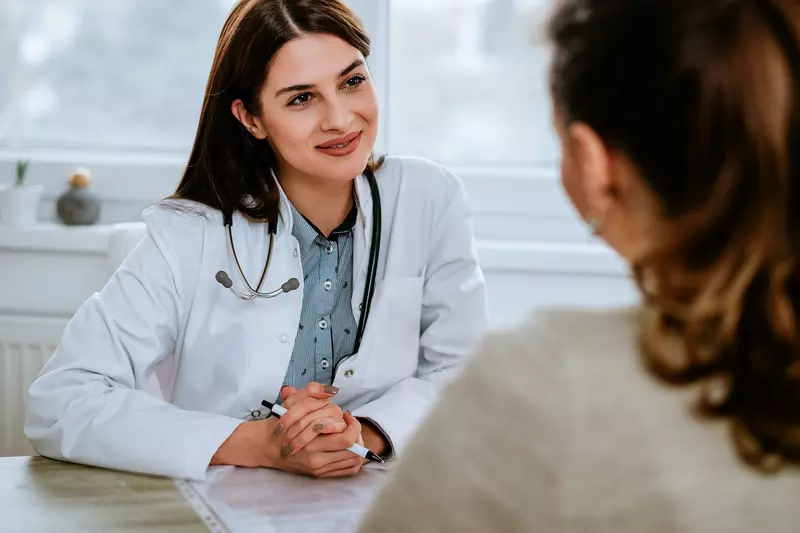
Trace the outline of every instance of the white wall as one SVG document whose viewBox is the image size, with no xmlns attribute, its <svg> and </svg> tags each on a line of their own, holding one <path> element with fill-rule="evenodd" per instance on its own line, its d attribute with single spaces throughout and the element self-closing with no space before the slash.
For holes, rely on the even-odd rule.
<svg viewBox="0 0 800 533">
<path fill-rule="evenodd" d="M 545 307 L 581 306 L 600 307 L 615 305 L 628 305 L 637 301 L 637 295 L 634 287 L 628 278 L 616 276 L 522 272 L 506 272 L 489 270 L 486 275 L 491 328 L 505 328 L 523 321 L 534 309 Z"/>
</svg>

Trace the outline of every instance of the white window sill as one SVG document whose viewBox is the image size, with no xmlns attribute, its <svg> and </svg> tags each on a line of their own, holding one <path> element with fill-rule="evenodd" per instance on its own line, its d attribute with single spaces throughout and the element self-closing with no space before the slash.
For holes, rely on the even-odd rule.
<svg viewBox="0 0 800 533">
<path fill-rule="evenodd" d="M 586 244 L 485 240 L 479 240 L 477 245 L 479 260 L 483 269 L 487 271 L 499 271 L 547 274 L 628 277 L 628 268 L 624 261 L 606 246 L 594 243 Z"/>
<path fill-rule="evenodd" d="M 522 272 L 614 276 L 626 276 L 627 272 L 624 263 L 606 247 L 599 244 L 531 242 L 479 239 L 477 245 L 478 252 L 482 267 L 488 271 Z M 0 252 L 59 253 L 104 255 L 118 254 L 115 235 L 129 235 L 143 230 L 143 222 L 76 227 L 46 223 L 26 228 L 17 228 L 0 225 Z M 126 252 L 133 246 L 130 242 L 124 242 Z"/>
<path fill-rule="evenodd" d="M 9 252 L 56 252 L 102 254 L 107 254 L 110 247 L 110 240 L 115 228 L 111 225 L 103 225 L 83 227 L 71 227 L 50 223 L 42 223 L 28 227 L 16 227 L 0 225 L 0 251 Z"/>
</svg>

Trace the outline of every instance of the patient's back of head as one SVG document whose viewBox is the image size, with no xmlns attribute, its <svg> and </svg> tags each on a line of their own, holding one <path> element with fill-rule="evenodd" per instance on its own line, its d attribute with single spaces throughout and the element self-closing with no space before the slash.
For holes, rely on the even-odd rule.
<svg viewBox="0 0 800 533">
<path fill-rule="evenodd" d="M 736 447 L 746 463 L 766 471 L 800 459 L 800 229 L 800 49 L 798 45 L 798 3 L 790 0 L 569 0 L 561 3 L 549 26 L 554 52 L 551 75 L 552 93 L 568 159 L 574 143 L 582 143 L 580 124 L 594 132 L 607 153 L 593 158 L 591 145 L 578 154 L 587 168 L 563 172 L 568 192 L 571 179 L 581 180 L 588 216 L 600 216 L 599 233 L 630 262 L 645 298 L 642 350 L 647 365 L 659 378 L 672 383 L 695 383 L 714 388 L 716 393 L 701 394 L 702 413 L 732 419 Z M 590 164 L 611 166 L 610 176 L 599 176 Z M 617 160 L 626 160 L 622 170 L 613 171 Z M 626 227 L 615 227 L 613 218 Z"/>
</svg>

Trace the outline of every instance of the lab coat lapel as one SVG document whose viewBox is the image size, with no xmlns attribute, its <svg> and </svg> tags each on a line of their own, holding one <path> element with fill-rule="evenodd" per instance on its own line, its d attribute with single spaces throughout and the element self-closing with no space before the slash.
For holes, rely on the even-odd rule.
<svg viewBox="0 0 800 533">
<path fill-rule="evenodd" d="M 354 229 L 353 264 L 353 289 L 351 304 L 354 317 L 357 324 L 362 310 L 358 308 L 362 301 L 366 279 L 366 272 L 368 264 L 372 227 L 372 196 L 367 178 L 362 174 L 356 178 L 355 183 L 356 200 L 358 204 L 359 220 Z"/>
</svg>

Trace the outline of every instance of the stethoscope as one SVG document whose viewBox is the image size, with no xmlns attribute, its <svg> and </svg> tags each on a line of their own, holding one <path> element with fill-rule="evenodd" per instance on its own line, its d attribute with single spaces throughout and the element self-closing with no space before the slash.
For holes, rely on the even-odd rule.
<svg viewBox="0 0 800 533">
<path fill-rule="evenodd" d="M 231 212 L 223 212 L 223 220 L 227 236 L 228 246 L 237 266 L 241 278 L 246 288 L 245 293 L 235 287 L 230 277 L 225 271 L 221 270 L 215 276 L 216 281 L 228 289 L 241 300 L 252 300 L 258 298 L 270 299 L 282 294 L 290 292 L 299 288 L 300 284 L 297 278 L 291 278 L 285 282 L 277 289 L 270 292 L 261 292 L 272 257 L 274 236 L 277 231 L 277 220 L 268 221 L 269 244 L 267 258 L 259 281 L 255 289 L 250 285 L 241 267 L 235 248 L 232 233 L 233 216 Z M 381 226 L 381 207 L 379 190 L 374 175 L 367 171 L 366 176 L 369 184 L 372 199 L 373 221 L 369 259 L 366 276 L 366 280 L 362 302 L 359 308 L 361 312 L 355 339 L 354 352 L 358 352 L 370 310 L 375 287 L 380 244 Z"/>
</svg>

